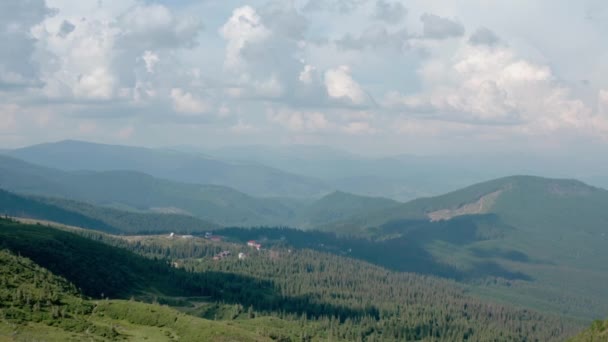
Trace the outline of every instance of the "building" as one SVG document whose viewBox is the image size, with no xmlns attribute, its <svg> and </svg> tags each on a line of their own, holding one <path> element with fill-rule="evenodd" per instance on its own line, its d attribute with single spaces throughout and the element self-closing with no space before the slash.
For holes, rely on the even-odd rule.
<svg viewBox="0 0 608 342">
<path fill-rule="evenodd" d="M 225 258 L 231 255 L 231 252 L 229 251 L 222 251 L 213 257 L 213 260 L 220 260 Z"/>
<path fill-rule="evenodd" d="M 251 240 L 247 242 L 247 246 L 257 249 L 258 251 L 260 250 L 262 246 L 254 240 Z"/>
</svg>

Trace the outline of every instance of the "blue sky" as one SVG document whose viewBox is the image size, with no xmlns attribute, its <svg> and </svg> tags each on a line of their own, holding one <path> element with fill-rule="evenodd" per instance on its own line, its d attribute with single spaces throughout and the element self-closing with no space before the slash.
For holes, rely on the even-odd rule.
<svg viewBox="0 0 608 342">
<path fill-rule="evenodd" d="M 608 4 L 604 1 L 520 1 L 462 0 L 458 1 L 326 0 L 270 1 L 204 1 L 11 0 L 0 3 L 0 137 L 0 147 L 12 147 L 53 140 L 75 139 L 148 146 L 175 145 L 216 146 L 236 144 L 323 144 L 368 154 L 538 151 L 553 153 L 566 150 L 604 149 L 608 135 L 608 20 Z"/>
</svg>

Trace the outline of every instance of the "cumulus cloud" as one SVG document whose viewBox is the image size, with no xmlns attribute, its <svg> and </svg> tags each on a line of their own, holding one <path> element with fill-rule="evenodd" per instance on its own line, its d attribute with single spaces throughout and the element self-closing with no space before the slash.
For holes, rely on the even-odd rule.
<svg viewBox="0 0 608 342">
<path fill-rule="evenodd" d="M 82 17 L 75 23 L 66 18 L 61 21 L 58 34 L 50 34 L 53 30 L 53 22 L 47 22 L 35 32 L 41 46 L 45 48 L 50 63 L 45 65 L 43 95 L 59 100 L 70 101 L 134 101 L 141 103 L 144 98 L 149 98 L 157 91 L 152 89 L 151 76 L 155 71 L 163 53 L 170 54 L 173 50 L 193 48 L 196 44 L 196 38 L 202 27 L 200 20 L 174 13 L 166 7 L 158 4 L 145 4 L 141 3 L 131 7 L 116 18 L 96 17 Z M 173 78 L 180 67 L 174 63 L 171 72 Z M 145 70 L 143 74 L 137 72 L 138 68 Z"/>
<path fill-rule="evenodd" d="M 300 40 L 305 38 L 305 34 L 309 28 L 310 24 L 308 19 L 297 10 L 293 4 L 293 2 L 281 0 L 272 0 L 260 9 L 260 15 L 264 23 L 271 31 L 279 33 L 291 39 Z"/>
<path fill-rule="evenodd" d="M 305 64 L 303 69 L 300 73 L 298 78 L 300 82 L 301 82 L 308 85 L 313 83 L 313 79 L 317 69 L 313 66 L 308 64 Z"/>
<path fill-rule="evenodd" d="M 120 37 L 119 44 L 137 48 L 141 50 L 147 49 L 189 47 L 193 47 L 196 43 L 196 38 L 203 27 L 201 20 L 192 16 L 176 16 L 168 7 L 158 4 L 136 5 L 117 19 L 117 24 L 120 29 Z"/>
<path fill-rule="evenodd" d="M 248 45 L 263 41 L 269 38 L 271 33 L 264 25 L 261 18 L 254 8 L 248 6 L 244 6 L 235 9 L 228 21 L 224 24 L 220 30 L 221 35 L 227 40 L 226 55 L 224 64 L 228 68 L 242 68 L 246 63 L 244 53 Z"/>
<path fill-rule="evenodd" d="M 482 45 L 493 46 L 499 44 L 501 40 L 494 32 L 489 29 L 485 27 L 480 27 L 471 35 L 469 39 L 469 43 L 475 45 Z"/>
<path fill-rule="evenodd" d="M 377 0 L 375 6 L 374 19 L 383 21 L 390 24 L 396 24 L 402 22 L 405 17 L 407 13 L 407 9 L 399 2 L 389 2 L 385 0 Z"/>
<path fill-rule="evenodd" d="M 529 129 L 549 131 L 564 128 L 588 128 L 592 112 L 581 100 L 574 98 L 567 87 L 559 83 L 552 71 L 548 66 L 531 62 L 517 56 L 512 50 L 505 48 L 493 49 L 483 46 L 464 46 L 455 59 L 439 61 L 430 61 L 420 70 L 420 74 L 425 83 L 426 92 L 404 95 L 390 92 L 385 99 L 385 104 L 390 107 L 408 111 L 408 112 L 449 121 L 464 121 L 488 124 L 516 124 Z"/>
<path fill-rule="evenodd" d="M 33 57 L 36 41 L 30 32 L 31 28 L 42 21 L 48 16 L 53 14 L 53 11 L 47 8 L 44 0 L 25 0 L 21 1 L 0 1 L 0 44 L 3 46 L 0 50 L 0 89 L 17 88 L 36 86 L 40 84 L 39 73 L 39 66 L 33 61 Z"/>
<path fill-rule="evenodd" d="M 142 56 L 142 58 L 144 61 L 146 69 L 148 73 L 154 73 L 154 69 L 156 64 L 160 61 L 160 59 L 158 55 L 149 50 L 146 50 Z"/>
<path fill-rule="evenodd" d="M 170 96 L 172 100 L 175 111 L 185 114 L 202 114 L 208 112 L 212 107 L 204 101 L 196 97 L 191 93 L 179 88 L 172 88 L 171 91 Z"/>
<path fill-rule="evenodd" d="M 115 57 L 114 45 L 116 41 L 117 30 L 109 27 L 109 23 L 104 23 L 97 21 L 91 21 L 83 19 L 69 36 L 63 37 L 52 35 L 47 35 L 44 31 L 39 35 L 41 42 L 45 44 L 47 49 L 52 55 L 54 60 L 52 67 L 46 70 L 44 77 L 45 85 L 44 92 L 46 96 L 59 99 L 73 98 L 86 100 L 91 99 L 104 99 L 108 100 L 114 97 L 118 89 L 118 79 L 113 70 L 112 62 Z"/>
<path fill-rule="evenodd" d="M 347 66 L 340 66 L 336 68 L 327 70 L 324 77 L 325 85 L 329 97 L 333 99 L 355 105 L 362 105 L 368 102 L 368 97 L 362 88 L 352 77 L 350 68 Z"/>
<path fill-rule="evenodd" d="M 334 134 L 348 140 L 351 135 L 387 132 L 401 122 L 402 131 L 429 132 L 434 136 L 498 130 L 506 135 L 518 130 L 531 135 L 574 128 L 584 132 L 608 133 L 608 92 L 601 76 L 606 69 L 602 58 L 581 57 L 570 51 L 589 51 L 588 56 L 605 56 L 608 51 L 598 38 L 604 35 L 597 23 L 583 27 L 573 19 L 571 37 L 555 24 L 564 20 L 541 17 L 540 6 L 532 11 L 538 18 L 538 25 L 548 25 L 561 33 L 550 37 L 529 25 L 513 31 L 504 10 L 508 7 L 511 15 L 532 9 L 528 6 L 507 6 L 489 4 L 482 14 L 478 6 L 466 3 L 446 7 L 426 2 L 391 0 L 306 0 L 301 1 L 259 0 L 248 6 L 227 2 L 196 1 L 178 5 L 170 1 L 127 0 L 123 2 L 47 0 L 0 1 L 0 41 L 5 48 L 0 50 L 0 103 L 15 103 L 19 110 L 0 105 L 0 126 L 18 131 L 26 128 L 23 113 L 45 111 L 45 117 L 27 116 L 31 127 L 43 122 L 47 131 L 78 130 L 83 116 L 96 118 L 94 134 L 116 137 L 119 130 L 138 126 L 138 134 L 122 134 L 127 139 L 145 137 L 145 124 L 160 121 L 181 124 L 209 124 L 222 132 L 260 137 L 270 131 Z M 406 22 L 407 13 L 421 14 L 419 34 L 414 23 Z M 108 116 L 121 117 L 125 122 L 109 124 Z M 377 107 L 374 98 L 384 93 L 383 106 Z M 569 84 L 588 79 L 585 85 L 570 89 Z M 374 116 L 364 116 L 361 112 L 373 108 Z M 562 9 L 555 13 L 570 13 L 561 2 Z M 479 27 L 478 17 L 489 26 Z M 203 22 L 213 29 L 205 33 Z M 491 30 L 500 28 L 500 37 Z M 44 3 L 59 9 L 51 11 Z M 514 32 L 527 32 L 515 38 Z M 562 46 L 577 46 L 568 50 Z"/>
<path fill-rule="evenodd" d="M 451 19 L 438 16 L 434 14 L 425 13 L 420 18 L 423 24 L 423 37 L 430 39 L 438 39 L 438 40 L 451 38 L 463 36 L 465 31 L 464 26 L 460 23 Z"/>
</svg>

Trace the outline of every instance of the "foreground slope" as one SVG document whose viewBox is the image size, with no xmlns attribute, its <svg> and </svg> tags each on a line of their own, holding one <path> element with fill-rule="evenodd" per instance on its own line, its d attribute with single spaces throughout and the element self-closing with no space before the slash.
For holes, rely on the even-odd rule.
<svg viewBox="0 0 608 342">
<path fill-rule="evenodd" d="M 268 341 L 271 339 L 256 334 L 235 325 L 230 325 L 220 322 L 214 322 L 186 315 L 170 308 L 130 301 L 105 300 L 99 301 L 89 300 L 78 292 L 75 287 L 63 278 L 57 276 L 28 259 L 18 256 L 6 251 L 0 251 L 0 276 L 3 280 L 3 285 L 0 289 L 0 336 L 10 336 L 8 341 L 80 341 L 84 340 L 103 341 L 139 341 L 143 340 L 164 341 L 192 341 L 196 340 L 217 341 Z"/>
<path fill-rule="evenodd" d="M 86 170 L 97 171 L 130 170 L 149 174 L 153 176 L 179 182 L 220 185 L 230 187 L 254 196 L 284 196 L 305 197 L 318 196 L 327 191 L 327 187 L 320 181 L 271 168 L 259 164 L 249 163 L 225 162 L 199 154 L 174 151 L 125 146 L 99 144 L 77 141 L 62 141 L 60 142 L 36 145 L 11 151 L 9 155 L 40 165 L 70 171 Z"/>
<path fill-rule="evenodd" d="M 524 309 L 511 308 L 471 298 L 453 284 L 435 278 L 393 273 L 379 267 L 345 258 L 306 250 L 273 249 L 267 252 L 251 253 L 245 261 L 238 259 L 235 254 L 218 262 L 207 256 L 218 250 L 244 247 L 222 243 L 217 244 L 201 239 L 186 240 L 157 237 L 149 241 L 116 239 L 102 234 L 79 231 L 82 236 L 48 227 L 24 225 L 0 220 L 0 242 L 12 252 L 28 257 L 56 274 L 60 274 L 92 297 L 131 298 L 154 298 L 180 307 L 191 314 L 206 316 L 210 309 L 216 308 L 211 318 L 230 320 L 224 326 L 246 327 L 259 335 L 287 341 L 305 338 L 313 340 L 433 340 L 446 341 L 459 340 L 484 341 L 490 339 L 559 341 L 570 335 L 576 325 Z M 164 334 L 186 336 L 188 329 L 176 325 L 183 321 L 193 329 L 206 323 L 195 321 L 189 322 L 186 316 L 175 315 L 172 311 L 118 301 L 96 302 L 93 313 L 113 321 L 120 320 L 115 329 L 108 332 L 122 334 L 123 324 L 161 327 Z M 62 327 L 66 320 L 60 315 L 50 319 L 53 326 Z M 156 259 L 143 259 L 124 249 L 136 251 Z M 87 239 L 84 235 L 122 247 L 118 248 Z M 169 262 L 179 265 L 179 269 L 168 266 Z M 19 324 L 31 324 L 27 318 Z M 230 330 L 222 333 L 238 333 Z"/>
<path fill-rule="evenodd" d="M 581 333 L 572 339 L 568 340 L 568 342 L 604 342 L 608 341 L 608 321 L 600 321 L 598 320 L 593 323 L 590 328 Z"/>
</svg>

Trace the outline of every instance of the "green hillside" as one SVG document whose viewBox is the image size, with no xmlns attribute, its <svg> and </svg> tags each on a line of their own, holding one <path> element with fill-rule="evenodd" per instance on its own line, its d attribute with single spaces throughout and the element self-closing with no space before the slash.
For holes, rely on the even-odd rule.
<svg viewBox="0 0 608 342">
<path fill-rule="evenodd" d="M 0 277 L 3 283 L 0 289 L 0 341 L 80 341 L 84 340 L 99 341 L 174 341 L 178 340 L 187 341 L 201 340 L 212 341 L 271 341 L 268 337 L 261 336 L 250 330 L 236 325 L 210 321 L 183 314 L 170 308 L 131 301 L 109 300 L 96 301 L 88 299 L 79 294 L 75 287 L 64 279 L 55 275 L 26 258 L 17 256 L 7 251 L 0 251 Z"/>
<path fill-rule="evenodd" d="M 520 280 L 508 286 L 478 286 L 475 290 L 490 297 L 523 303 L 532 303 L 536 307 L 571 315 L 592 318 L 603 317 L 608 310 L 608 290 L 602 284 L 608 283 L 608 226 L 608 191 L 590 186 L 574 180 L 547 179 L 538 177 L 514 176 L 479 184 L 441 196 L 421 199 L 363 216 L 358 216 L 333 224 L 322 226 L 325 230 L 362 235 L 384 240 L 399 239 L 408 241 L 430 255 L 433 261 L 459 269 L 472 271 L 488 261 L 514 274 L 524 275 Z"/>
<path fill-rule="evenodd" d="M 306 205 L 301 206 L 297 213 L 299 221 L 303 225 L 307 227 L 314 227 L 323 224 L 329 224 L 333 222 L 340 221 L 355 215 L 361 215 L 367 213 L 372 213 L 379 210 L 396 207 L 399 202 L 384 198 L 359 196 L 342 192 L 334 192 Z"/>
<path fill-rule="evenodd" d="M 575 180 L 548 179 L 539 177 L 527 176 L 512 176 L 478 184 L 440 196 L 417 199 L 399 206 L 378 211 L 371 214 L 359 215 L 340 223 L 344 225 L 350 225 L 354 228 L 379 227 L 386 223 L 400 220 L 423 219 L 430 219 L 430 214 L 443 210 L 448 210 L 454 212 L 470 204 L 476 204 L 488 196 L 492 196 L 481 210 L 472 210 L 463 214 L 498 214 L 510 223 L 527 224 L 530 228 L 554 225 L 558 227 L 566 225 L 582 224 L 589 227 L 601 227 L 608 223 L 608 214 L 599 209 L 608 202 L 608 191 L 590 186 Z M 589 217 L 591 221 L 581 221 L 579 215 Z"/>
<path fill-rule="evenodd" d="M 568 340 L 568 342 L 604 342 L 608 341 L 608 321 L 600 321 L 598 320 L 593 323 L 590 328 L 575 337 Z"/>
<path fill-rule="evenodd" d="M 226 162 L 197 153 L 188 153 L 172 150 L 165 150 L 126 146 L 98 144 L 79 141 L 68 140 L 55 143 L 41 144 L 11 151 L 9 155 L 36 164 L 68 171 L 90 170 L 97 171 L 129 170 L 149 174 L 155 177 L 167 179 L 178 182 L 228 186 L 242 192 L 256 196 L 277 196 L 308 197 L 319 196 L 328 191 L 327 187 L 319 180 L 282 171 L 259 164 L 249 163 Z"/>
<path fill-rule="evenodd" d="M 346 258 L 307 250 L 289 250 L 278 247 L 267 252 L 251 253 L 245 261 L 236 258 L 235 252 L 244 245 L 210 242 L 203 239 L 171 240 L 166 237 L 150 237 L 144 240 L 118 239 L 98 233 L 79 231 L 79 235 L 45 226 L 25 225 L 3 220 L 0 224 L 0 242 L 3 248 L 22 256 L 66 279 L 91 297 L 150 299 L 169 304 L 189 314 L 219 320 L 218 324 L 175 313 L 173 309 L 137 303 L 111 300 L 91 301 L 80 298 L 74 287 L 64 281 L 59 282 L 80 306 L 64 308 L 61 293 L 49 315 L 39 319 L 31 316 L 27 305 L 36 305 L 35 297 L 22 297 L 20 304 L 2 305 L 2 312 L 11 307 L 26 314 L 16 321 L 6 315 L 0 327 L 4 331 L 16 331 L 21 334 L 64 334 L 56 340 L 67 339 L 67 333 L 76 341 L 102 325 L 108 329 L 99 329 L 100 340 L 122 338 L 136 340 L 144 336 L 156 336 L 151 340 L 189 339 L 185 336 L 211 336 L 209 340 L 262 340 L 268 338 L 285 341 L 306 340 L 433 340 L 444 341 L 461 340 L 484 341 L 490 339 L 560 341 L 574 333 L 577 325 L 527 310 L 489 303 L 470 297 L 454 284 L 436 278 L 391 272 L 376 266 Z M 219 262 L 209 256 L 217 250 L 233 249 L 235 254 Z M 127 250 L 145 254 L 148 258 L 139 257 Z M 86 314 L 86 325 L 78 318 Z M 44 286 L 47 281 L 32 282 Z M 17 274 L 27 274 L 22 270 L 16 270 Z M 168 266 L 176 262 L 179 268 Z"/>
</svg>

